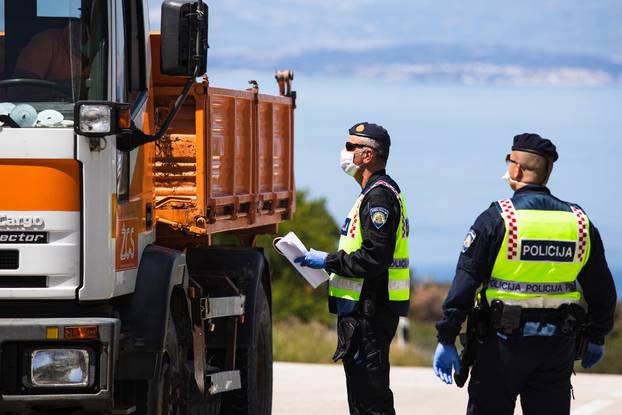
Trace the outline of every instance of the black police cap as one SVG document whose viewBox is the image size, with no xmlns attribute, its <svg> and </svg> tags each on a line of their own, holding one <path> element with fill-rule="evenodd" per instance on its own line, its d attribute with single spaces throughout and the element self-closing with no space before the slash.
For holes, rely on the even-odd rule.
<svg viewBox="0 0 622 415">
<path fill-rule="evenodd" d="M 513 151 L 521 151 L 528 152 L 539 155 L 547 159 L 551 159 L 555 162 L 559 157 L 554 144 L 548 139 L 543 138 L 537 134 L 531 133 L 523 133 L 515 136 L 512 148 Z"/>
<path fill-rule="evenodd" d="M 391 143 L 390 136 L 385 128 L 379 125 L 373 123 L 363 122 L 356 124 L 349 129 L 349 134 L 351 135 L 369 138 L 372 139 L 380 144 L 388 147 Z"/>
</svg>

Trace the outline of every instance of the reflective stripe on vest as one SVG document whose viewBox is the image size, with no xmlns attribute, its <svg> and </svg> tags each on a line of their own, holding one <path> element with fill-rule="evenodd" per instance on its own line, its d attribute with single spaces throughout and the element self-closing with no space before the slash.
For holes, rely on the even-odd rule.
<svg viewBox="0 0 622 415">
<path fill-rule="evenodd" d="M 525 283 L 501 280 L 493 277 L 489 282 L 488 287 L 505 291 L 510 292 L 528 294 L 560 294 L 571 293 L 577 291 L 577 282 L 555 283 Z"/>
<path fill-rule="evenodd" d="M 357 301 L 363 286 L 363 279 L 342 277 L 336 274 L 332 274 L 330 280 L 330 288 L 352 293 L 347 296 L 354 298 L 355 296 Z"/>
<path fill-rule="evenodd" d="M 500 200 L 499 204 L 505 227 L 505 235 L 494 265 L 491 278 L 486 288 L 486 297 L 489 303 L 496 298 L 506 303 L 532 308 L 553 308 L 565 303 L 581 303 L 582 297 L 580 287 L 576 280 L 589 255 L 590 246 L 588 217 L 578 207 L 570 205 L 572 212 L 544 210 L 516 210 L 511 200 Z"/>
<path fill-rule="evenodd" d="M 396 234 L 396 242 L 392 262 L 388 270 L 388 293 L 390 304 L 396 302 L 408 302 L 410 297 L 410 278 L 408 244 L 409 225 L 406 207 L 403 197 L 395 188 L 385 181 L 378 180 L 364 193 L 360 195 L 349 213 L 341 233 L 338 249 L 350 253 L 360 249 L 362 245 L 363 237 L 359 214 L 362 201 L 366 194 L 377 186 L 382 186 L 392 191 L 400 203 L 401 216 Z M 363 286 L 363 278 L 351 278 L 331 273 L 329 284 L 329 296 L 340 301 L 349 301 L 348 307 L 352 312 L 360 298 Z M 400 310 L 395 312 L 405 315 L 407 311 L 407 305 L 405 310 Z"/>
</svg>

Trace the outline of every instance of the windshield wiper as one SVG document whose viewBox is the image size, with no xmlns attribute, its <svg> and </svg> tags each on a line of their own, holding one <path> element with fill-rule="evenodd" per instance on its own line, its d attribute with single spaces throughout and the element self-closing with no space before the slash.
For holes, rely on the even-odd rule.
<svg viewBox="0 0 622 415">
<path fill-rule="evenodd" d="M 0 122 L 4 123 L 3 124 L 3 126 L 8 126 L 12 128 L 21 128 L 19 124 L 18 124 L 8 115 L 0 115 Z"/>
</svg>

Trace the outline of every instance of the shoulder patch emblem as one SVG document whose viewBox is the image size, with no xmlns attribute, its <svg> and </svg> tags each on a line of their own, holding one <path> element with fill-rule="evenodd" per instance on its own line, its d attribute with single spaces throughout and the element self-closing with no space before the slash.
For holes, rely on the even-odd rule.
<svg viewBox="0 0 622 415">
<path fill-rule="evenodd" d="M 466 236 L 464 240 L 463 245 L 461 252 L 463 254 L 467 252 L 476 238 L 476 232 L 472 229 L 470 229 Z"/>
<path fill-rule="evenodd" d="M 385 224 L 388 219 L 389 215 L 389 211 L 387 209 L 380 207 L 375 207 L 370 209 L 370 215 L 372 222 L 377 229 L 379 229 Z"/>
<path fill-rule="evenodd" d="M 350 218 L 346 218 L 344 223 L 340 230 L 340 234 L 344 236 L 346 236 L 348 232 L 348 230 L 351 220 Z"/>
</svg>

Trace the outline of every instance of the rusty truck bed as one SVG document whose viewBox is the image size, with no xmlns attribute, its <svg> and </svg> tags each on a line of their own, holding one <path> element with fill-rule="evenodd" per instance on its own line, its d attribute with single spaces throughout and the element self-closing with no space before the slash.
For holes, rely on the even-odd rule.
<svg viewBox="0 0 622 415">
<path fill-rule="evenodd" d="M 159 226 L 173 237 L 176 230 L 188 235 L 208 236 L 217 232 L 238 231 L 249 233 L 275 232 L 277 223 L 290 218 L 295 208 L 295 190 L 293 170 L 293 126 L 294 100 L 288 88 L 280 88 L 283 95 L 277 96 L 259 94 L 257 87 L 242 91 L 210 87 L 206 76 L 202 82 L 194 85 L 186 102 L 166 135 L 156 143 L 154 165 L 155 211 Z M 183 87 L 183 79 L 159 75 L 159 35 L 151 34 L 154 75 L 155 123 L 165 118 L 167 112 Z"/>
</svg>

